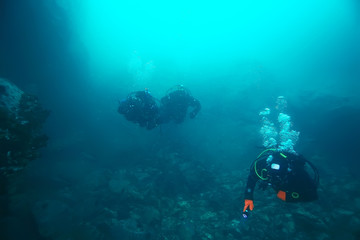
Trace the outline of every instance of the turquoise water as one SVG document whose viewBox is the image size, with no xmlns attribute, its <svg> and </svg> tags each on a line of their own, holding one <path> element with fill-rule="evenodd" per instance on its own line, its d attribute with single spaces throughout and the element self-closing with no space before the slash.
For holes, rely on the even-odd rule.
<svg viewBox="0 0 360 240">
<path fill-rule="evenodd" d="M 52 112 L 43 129 L 49 137 L 48 147 L 42 149 L 42 157 L 32 162 L 25 171 L 10 181 L 9 190 L 1 195 L 7 206 L 1 212 L 2 232 L 6 232 L 6 239 L 25 239 L 16 229 L 22 228 L 30 239 L 177 239 L 309 239 L 315 236 L 319 239 L 358 239 L 360 222 L 358 215 L 360 208 L 357 150 L 360 139 L 360 94 L 360 2 L 353 0 L 283 1 L 169 1 L 61 0 L 53 1 L 7 0 L 0 3 L 0 77 L 9 79 L 26 92 L 36 95 L 43 106 Z M 266 107 L 274 108 L 278 95 L 286 96 L 294 129 L 301 133 L 295 149 L 314 163 L 320 170 L 319 201 L 310 204 L 287 205 L 277 200 L 271 191 L 257 191 L 256 208 L 248 221 L 240 226 L 233 226 L 241 216 L 243 192 L 250 164 L 262 149 L 260 111 Z M 194 121 L 188 118 L 181 124 L 167 124 L 149 131 L 125 120 L 123 116 L 117 113 L 118 101 L 126 97 L 128 93 L 148 88 L 152 95 L 159 99 L 165 95 L 167 90 L 177 84 L 184 84 L 201 103 L 202 109 Z"/>
</svg>

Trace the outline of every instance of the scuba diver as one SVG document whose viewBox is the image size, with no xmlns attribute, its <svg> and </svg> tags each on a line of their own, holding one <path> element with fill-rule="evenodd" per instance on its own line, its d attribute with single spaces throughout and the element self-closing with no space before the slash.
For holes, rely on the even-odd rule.
<svg viewBox="0 0 360 240">
<path fill-rule="evenodd" d="M 245 201 L 243 211 L 243 217 L 247 218 L 250 211 L 254 209 L 253 194 L 257 181 L 261 180 L 260 188 L 264 189 L 268 186 L 272 186 L 280 199 L 287 202 L 306 202 L 313 201 L 318 199 L 317 190 L 319 179 L 318 172 L 314 165 L 294 150 L 294 146 L 298 140 L 300 133 L 291 129 L 291 117 L 284 112 L 287 106 L 287 101 L 282 95 L 277 98 L 275 110 L 276 109 L 278 113 L 278 125 L 274 124 L 269 117 L 271 112 L 270 108 L 266 108 L 258 114 L 262 117 L 262 125 L 260 132 L 263 138 L 263 145 L 265 148 L 251 165 L 250 172 L 246 186 L 244 196 Z"/>
<path fill-rule="evenodd" d="M 136 123 L 138 123 L 141 127 L 145 127 L 149 130 L 154 128 L 158 125 L 159 112 L 159 108 L 156 99 L 151 95 L 147 89 L 144 91 L 138 91 L 130 93 L 127 98 L 120 101 L 118 111 L 121 114 L 129 121 Z"/>
<path fill-rule="evenodd" d="M 178 85 L 168 90 L 166 95 L 161 100 L 160 116 L 159 123 L 167 123 L 173 121 L 178 124 L 184 121 L 188 108 L 191 107 L 193 108 L 191 112 L 190 111 L 189 116 L 192 120 L 197 115 L 201 108 L 200 101 L 191 96 L 191 92 L 182 85 Z"/>
<path fill-rule="evenodd" d="M 245 201 L 245 205 L 243 211 L 243 215 L 246 219 L 249 210 L 252 211 L 254 207 L 253 198 L 253 193 L 257 182 L 261 179 L 260 188 L 264 189 L 268 186 L 272 186 L 276 193 L 278 198 L 287 202 L 306 202 L 313 201 L 318 199 L 317 190 L 319 179 L 318 172 L 314 165 L 302 156 L 297 154 L 278 151 L 277 149 L 267 149 L 262 152 L 252 164 L 250 168 L 250 172 L 246 186 L 244 195 Z"/>
</svg>

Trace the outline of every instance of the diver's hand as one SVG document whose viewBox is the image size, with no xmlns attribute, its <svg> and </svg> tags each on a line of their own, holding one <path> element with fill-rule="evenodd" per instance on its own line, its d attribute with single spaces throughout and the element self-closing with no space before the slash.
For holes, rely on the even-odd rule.
<svg viewBox="0 0 360 240">
<path fill-rule="evenodd" d="M 245 205 L 243 211 L 244 212 L 249 208 L 250 211 L 252 211 L 254 207 L 253 200 L 245 199 Z"/>
</svg>

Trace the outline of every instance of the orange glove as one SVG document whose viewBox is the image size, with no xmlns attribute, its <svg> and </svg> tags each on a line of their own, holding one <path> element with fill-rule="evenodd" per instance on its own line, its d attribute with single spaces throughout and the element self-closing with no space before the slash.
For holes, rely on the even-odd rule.
<svg viewBox="0 0 360 240">
<path fill-rule="evenodd" d="M 245 205 L 243 211 L 245 212 L 248 208 L 252 211 L 254 207 L 253 200 L 251 200 L 245 199 Z"/>
<path fill-rule="evenodd" d="M 286 201 L 286 192 L 280 190 L 279 192 L 278 190 L 277 196 L 278 198 L 284 201 Z"/>
</svg>

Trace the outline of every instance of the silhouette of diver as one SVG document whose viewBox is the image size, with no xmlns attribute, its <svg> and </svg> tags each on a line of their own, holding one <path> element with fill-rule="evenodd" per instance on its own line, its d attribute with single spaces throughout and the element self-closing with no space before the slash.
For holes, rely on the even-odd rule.
<svg viewBox="0 0 360 240">
<path fill-rule="evenodd" d="M 200 102 L 192 96 L 189 90 L 182 85 L 178 85 L 168 90 L 166 95 L 161 99 L 160 116 L 159 123 L 167 123 L 172 121 L 178 124 L 183 122 L 186 116 L 189 107 L 193 108 L 189 115 L 191 119 L 195 118 L 201 108 Z"/>
<path fill-rule="evenodd" d="M 155 128 L 158 124 L 159 112 L 159 108 L 156 99 L 151 95 L 147 89 L 144 91 L 138 91 L 130 93 L 127 98 L 120 101 L 118 111 L 121 114 L 129 121 L 139 124 L 141 127 L 145 127 L 149 130 Z"/>
</svg>

